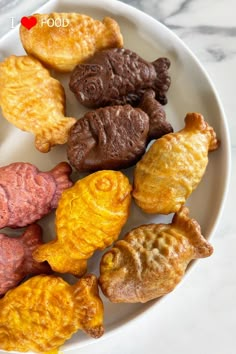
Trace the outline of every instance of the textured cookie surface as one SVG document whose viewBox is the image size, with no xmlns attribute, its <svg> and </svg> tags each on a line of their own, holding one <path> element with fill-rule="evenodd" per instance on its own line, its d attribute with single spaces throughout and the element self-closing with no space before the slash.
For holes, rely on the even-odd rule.
<svg viewBox="0 0 236 354">
<path fill-rule="evenodd" d="M 33 133 L 35 136 L 35 145 L 38 150 L 42 152 L 48 152 L 52 146 L 59 144 L 64 144 L 67 142 L 68 132 L 72 125 L 76 122 L 75 118 L 71 118 L 65 117 L 65 96 L 63 87 L 58 80 L 54 79 L 38 60 L 28 56 L 16 56 L 12 55 L 4 60 L 0 65 L 0 105 L 2 109 L 3 116 L 11 123 L 21 130 Z"/>
<path fill-rule="evenodd" d="M 122 48 L 115 48 L 98 52 L 90 59 L 84 63 L 77 66 L 72 73 L 69 86 L 74 93 L 79 102 L 85 106 L 95 108 L 108 105 L 123 105 L 125 104 L 138 105 L 143 94 L 148 89 L 154 89 L 156 98 L 161 104 L 167 104 L 167 99 L 166 94 L 170 85 L 170 77 L 168 71 L 170 64 L 169 58 L 160 58 L 151 63 L 145 60 L 133 51 Z"/>
<path fill-rule="evenodd" d="M 53 270 L 63 273 L 70 273 L 77 276 L 85 273 L 87 266 L 87 261 L 93 254 L 97 250 L 102 250 L 112 244 L 118 237 L 124 224 L 127 220 L 131 201 L 131 188 L 128 178 L 120 172 L 110 170 L 108 171 L 104 170 L 93 173 L 76 182 L 74 186 L 63 193 L 56 212 L 56 226 L 57 238 L 47 244 L 40 246 L 33 254 L 35 260 L 39 262 L 48 261 Z"/>
<path fill-rule="evenodd" d="M 175 214 L 171 224 L 156 224 L 144 225 L 134 229 L 125 236 L 123 240 L 117 241 L 112 249 L 105 253 L 101 261 L 99 282 L 104 293 L 112 302 L 125 302 L 130 303 L 141 302 L 145 302 L 164 295 L 173 290 L 182 278 L 189 262 L 193 259 L 210 256 L 213 251 L 212 247 L 204 238 L 201 234 L 200 226 L 195 220 L 189 218 L 188 209 L 185 207 Z"/>
<path fill-rule="evenodd" d="M 180 131 L 175 133 L 167 134 L 155 141 L 136 166 L 134 174 L 134 185 L 133 196 L 137 204 L 147 213 L 153 213 L 168 214 L 178 211 L 190 195 L 196 188 L 204 175 L 208 161 L 208 151 L 217 149 L 218 143 L 214 130 L 205 121 L 202 115 L 195 113 L 188 113 L 185 119 L 186 127 Z"/>
<path fill-rule="evenodd" d="M 78 330 L 81 329 L 93 337 L 100 337 L 103 333 L 103 305 L 98 293 L 97 280 L 94 275 L 89 275 L 79 280 L 76 284 L 72 286 L 65 282 L 62 278 L 55 276 L 38 275 L 28 280 L 16 288 L 9 291 L 0 302 L 0 348 L 9 351 L 19 351 L 47 352 L 57 349 Z"/>
<path fill-rule="evenodd" d="M 119 26 L 115 20 L 107 16 L 101 21 L 92 18 L 86 15 L 75 13 L 51 13 L 49 14 L 36 14 L 33 16 L 37 19 L 37 23 L 30 31 L 21 25 L 20 30 L 20 36 L 22 44 L 27 53 L 35 57 L 48 66 L 56 70 L 66 72 L 72 71 L 77 64 L 82 62 L 92 56 L 96 51 L 108 48 L 118 47 L 122 47 L 123 41 Z"/>
<path fill-rule="evenodd" d="M 0 184 L 0 228 L 9 227 L 23 227 L 33 223 L 49 213 L 57 207 L 59 198 L 64 190 L 72 186 L 69 176 L 71 172 L 71 168 L 68 163 L 64 162 L 59 164 L 49 172 L 40 172 L 33 164 L 21 162 L 17 162 L 0 168 L 1 183 Z"/>
<path fill-rule="evenodd" d="M 79 171 L 93 171 L 107 169 L 121 169 L 129 167 L 135 164 L 145 152 L 146 147 L 150 140 L 158 138 L 165 134 L 173 131 L 172 127 L 166 119 L 166 116 L 162 106 L 155 98 L 155 91 L 149 90 L 144 93 L 138 109 L 128 105 L 109 106 L 92 111 L 86 113 L 83 118 L 79 119 L 70 131 L 69 135 L 67 152 L 70 163 Z"/>
</svg>

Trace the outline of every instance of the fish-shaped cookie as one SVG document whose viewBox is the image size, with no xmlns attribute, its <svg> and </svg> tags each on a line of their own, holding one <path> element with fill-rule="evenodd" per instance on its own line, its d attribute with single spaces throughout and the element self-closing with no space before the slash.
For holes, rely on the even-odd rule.
<svg viewBox="0 0 236 354">
<path fill-rule="evenodd" d="M 128 303 L 145 302 L 164 295 L 172 291 L 181 280 L 190 261 L 194 259 L 211 256 L 213 248 L 201 234 L 201 230 L 199 225 L 196 220 L 190 218 L 188 208 L 182 207 L 174 216 L 171 224 L 157 224 L 143 225 L 130 231 L 123 239 L 116 242 L 112 249 L 105 253 L 101 261 L 99 282 L 103 292 L 112 302 L 124 302 Z"/>
<path fill-rule="evenodd" d="M 172 126 L 167 119 L 165 111 L 159 101 L 155 99 L 155 91 L 154 91 L 150 89 L 145 91 L 142 97 L 138 107 L 148 115 L 149 119 L 149 127 L 148 138 L 147 143 L 154 139 L 157 139 L 166 134 L 173 132 L 173 128 Z"/>
<path fill-rule="evenodd" d="M 61 278 L 57 276 L 49 275 L 38 275 L 23 283 L 18 287 L 7 292 L 4 297 L 0 300 L 0 349 L 11 351 L 17 351 L 24 352 L 28 351 L 44 353 L 49 351 L 55 353 L 58 348 L 76 332 L 81 329 L 92 337 L 97 338 L 103 334 L 103 304 L 99 296 L 97 282 L 95 275 L 89 275 L 79 280 L 75 285 L 70 285 Z"/>
<path fill-rule="evenodd" d="M 71 168 L 69 164 L 65 162 L 60 163 L 48 172 L 40 172 L 33 164 L 21 162 L 17 162 L 0 168 L 0 228 L 9 227 L 22 227 L 31 224 L 40 219 L 57 207 L 61 195 L 64 190 L 72 186 L 69 176 L 71 172 Z"/>
<path fill-rule="evenodd" d="M 185 120 L 185 127 L 178 132 L 167 134 L 155 141 L 137 164 L 134 173 L 134 185 L 133 196 L 137 204 L 147 213 L 154 213 L 167 214 L 177 212 L 196 188 L 204 175 L 208 162 L 208 151 L 212 151 L 218 148 L 219 142 L 212 127 L 210 127 L 201 114 L 195 113 L 187 113 Z"/>
<path fill-rule="evenodd" d="M 28 54 L 34 56 L 47 66 L 59 71 L 66 72 L 72 71 L 77 64 L 82 62 L 92 56 L 96 51 L 108 48 L 119 47 L 123 47 L 123 38 L 118 23 L 113 19 L 109 17 L 105 17 L 102 21 L 97 20 L 87 15 L 76 13 L 52 13 L 48 14 L 34 14 L 33 16 L 36 20 L 36 25 L 29 30 L 22 25 L 20 27 L 20 36 L 23 47 Z"/>
<path fill-rule="evenodd" d="M 145 152 L 146 147 L 150 140 L 157 138 L 173 131 L 171 125 L 167 122 L 165 114 L 161 104 L 154 99 L 155 95 L 154 91 L 146 91 L 138 109 L 128 105 L 109 106 L 92 111 L 86 113 L 83 118 L 79 119 L 70 131 L 67 146 L 67 152 L 70 163 L 79 171 L 93 171 L 107 169 L 121 169 L 129 167 L 135 164 Z M 145 109 L 149 114 L 144 113 Z"/>
<path fill-rule="evenodd" d="M 64 90 L 59 81 L 50 76 L 49 72 L 38 60 L 28 56 L 16 56 L 12 55 L 4 60 L 0 65 L 0 106 L 4 117 L 11 123 L 21 130 L 33 133 L 35 136 L 35 145 L 38 150 L 42 152 L 48 152 L 52 146 L 59 144 L 66 144 L 69 130 L 76 121 L 76 118 L 71 118 L 65 117 L 65 95 Z"/>
<path fill-rule="evenodd" d="M 118 237 L 124 224 L 127 220 L 131 201 L 131 187 L 128 179 L 125 175 L 117 171 L 106 170 L 96 172 L 76 182 L 73 187 L 63 192 L 56 211 L 56 225 L 57 239 L 39 247 L 33 254 L 34 259 L 39 262 L 47 261 L 53 270 L 62 273 L 70 273 L 74 275 L 79 276 L 85 273 L 87 266 L 87 261 L 93 254 L 97 250 L 102 250 L 111 245 Z"/>
<path fill-rule="evenodd" d="M 170 64 L 170 59 L 162 57 L 151 63 L 145 60 L 131 50 L 123 48 L 115 48 L 98 52 L 84 63 L 77 65 L 71 75 L 69 86 L 71 90 L 75 95 L 79 102 L 85 106 L 89 107 L 96 108 L 108 105 L 122 105 L 126 104 L 137 105 L 146 89 L 153 89 L 156 95 L 156 99 L 162 104 L 167 104 L 167 99 L 166 94 L 169 88 L 171 80 L 168 71 Z"/>
<path fill-rule="evenodd" d="M 45 274 L 50 272 L 50 266 L 46 263 L 39 263 L 34 260 L 32 256 L 32 252 L 40 245 L 43 243 L 41 235 L 42 231 L 40 226 L 36 224 L 31 224 L 20 237 L 10 237 L 5 234 L 0 233 L 0 296 L 5 294 L 9 290 L 17 285 L 24 277 L 28 275 L 39 274 Z"/>
</svg>

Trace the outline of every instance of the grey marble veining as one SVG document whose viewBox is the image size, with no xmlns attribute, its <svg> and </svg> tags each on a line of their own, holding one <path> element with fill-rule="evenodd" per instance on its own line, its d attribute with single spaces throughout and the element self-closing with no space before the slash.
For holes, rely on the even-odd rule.
<svg viewBox="0 0 236 354">
<path fill-rule="evenodd" d="M 233 104 L 229 101 L 230 91 L 234 89 L 234 84 L 231 79 L 232 76 L 236 81 L 236 71 L 234 66 L 236 58 L 236 24 L 234 11 L 229 10 L 236 8 L 236 0 L 230 0 L 222 1 L 208 0 L 122 0 L 123 2 L 131 5 L 147 13 L 162 23 L 178 35 L 191 50 L 205 67 L 219 92 L 223 102 L 226 107 L 226 113 L 231 127 L 230 131 L 232 143 L 232 147 L 236 149 L 236 121 L 231 112 L 227 108 Z M 232 70 L 223 70 L 225 65 L 232 67 Z"/>
<path fill-rule="evenodd" d="M 149 14 L 175 32 L 189 44 L 194 50 L 194 44 L 191 45 L 191 37 L 196 33 L 206 36 L 206 41 L 208 41 L 216 36 L 218 43 L 226 39 L 234 38 L 236 34 L 236 23 L 234 15 L 229 16 L 229 14 L 225 15 L 222 11 L 225 7 L 229 8 L 235 4 L 234 0 L 229 0 L 216 7 L 214 0 L 204 1 L 206 0 L 158 0 L 160 1 L 152 0 L 148 1 L 142 0 L 120 0 L 125 3 L 129 4 Z M 225 55 L 231 54 L 236 55 L 236 47 L 229 46 L 230 50 Z M 222 57 L 217 54 L 215 57 L 217 61 Z M 206 47 L 208 43 L 201 43 Z M 225 48 L 225 44 L 221 48 Z M 210 38 L 207 36 L 213 36 Z"/>
</svg>

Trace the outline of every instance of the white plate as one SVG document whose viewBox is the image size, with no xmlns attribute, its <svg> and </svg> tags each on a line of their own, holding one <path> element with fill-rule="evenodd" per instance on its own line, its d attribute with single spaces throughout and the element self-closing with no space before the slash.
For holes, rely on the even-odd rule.
<svg viewBox="0 0 236 354">
<path fill-rule="evenodd" d="M 229 138 L 226 121 L 222 108 L 214 88 L 208 76 L 197 60 L 179 38 L 164 26 L 149 16 L 123 3 L 109 0 L 79 0 L 52 0 L 35 12 L 43 13 L 56 12 L 75 12 L 84 13 L 98 19 L 108 15 L 116 19 L 120 26 L 124 37 L 125 47 L 135 51 L 145 59 L 152 61 L 161 56 L 166 56 L 172 61 L 170 70 L 172 81 L 171 87 L 167 95 L 169 101 L 165 108 L 169 120 L 176 131 L 183 127 L 186 113 L 195 111 L 203 114 L 205 118 L 214 128 L 221 143 L 220 149 L 210 155 L 210 161 L 203 179 L 197 189 L 189 199 L 187 204 L 190 209 L 190 213 L 200 224 L 204 235 L 207 239 L 212 235 L 220 218 L 228 184 L 230 167 Z M 0 116 L 0 137 L 1 145 L 0 166 L 17 161 L 31 162 L 41 169 L 46 170 L 51 168 L 57 163 L 66 159 L 65 147 L 55 147 L 49 154 L 41 154 L 34 147 L 34 139 L 32 135 L 21 131 L 14 127 Z M 145 305 L 111 304 L 104 298 L 105 310 L 105 335 L 129 322 L 155 304 L 161 302 L 153 301 Z M 19 38 L 17 27 L 5 36 L 0 42 L 0 53 L 1 59 L 12 54 L 20 55 L 25 54 Z M 169 222 L 172 216 L 152 216 L 142 213 L 137 207 L 133 206 L 130 218 L 121 235 L 132 228 L 141 224 L 152 222 Z M 81 117 L 85 109 L 79 105 L 74 96 L 68 89 L 68 75 L 56 75 L 64 85 L 67 97 L 67 116 Z M 80 331 L 61 349 L 73 349 L 78 348 L 95 340 L 89 338 Z M 42 223 L 44 230 L 45 240 L 53 239 L 54 233 L 53 216 L 45 218 Z M 101 253 L 96 253 L 89 263 L 89 271 L 97 274 Z M 132 168 L 128 173 L 132 179 Z"/>
</svg>

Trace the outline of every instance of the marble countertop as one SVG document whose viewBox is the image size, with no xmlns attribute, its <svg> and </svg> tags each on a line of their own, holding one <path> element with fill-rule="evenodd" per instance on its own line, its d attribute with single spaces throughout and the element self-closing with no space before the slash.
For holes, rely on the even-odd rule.
<svg viewBox="0 0 236 354">
<path fill-rule="evenodd" d="M 134 354 L 157 354 L 236 354 L 236 277 L 233 269 L 236 269 L 236 219 L 234 213 L 234 200 L 236 200 L 236 188 L 235 184 L 236 176 L 236 120 L 234 116 L 236 111 L 235 87 L 236 73 L 236 23 L 235 19 L 236 7 L 236 0 L 125 0 L 124 2 L 142 10 L 157 19 L 178 35 L 188 46 L 204 66 L 211 78 L 217 90 L 223 104 L 229 127 L 231 139 L 232 167 L 229 193 L 221 219 L 212 241 L 215 251 L 213 256 L 197 264 L 184 282 L 184 286 L 180 286 L 157 307 L 133 321 L 110 337 L 98 341 L 79 350 L 80 354 Z M 10 17 L 14 17 L 16 22 L 25 14 L 20 11 L 24 7 L 29 14 L 46 1 L 17 0 L 21 4 L 0 10 L 0 36 L 11 29 Z"/>
</svg>

